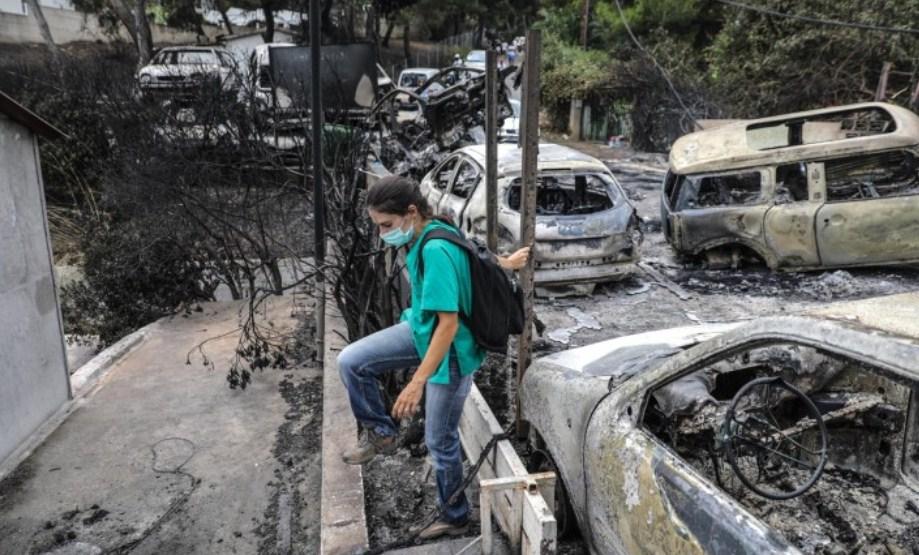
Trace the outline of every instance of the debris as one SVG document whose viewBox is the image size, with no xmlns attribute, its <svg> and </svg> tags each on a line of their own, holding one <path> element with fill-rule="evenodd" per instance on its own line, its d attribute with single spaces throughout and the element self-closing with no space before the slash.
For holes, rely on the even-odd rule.
<svg viewBox="0 0 919 555">
<path fill-rule="evenodd" d="M 102 509 L 97 509 L 88 517 L 82 520 L 83 525 L 90 526 L 95 524 L 106 517 L 109 513 L 109 511 Z M 95 508 L 99 506 L 94 505 Z"/>
<path fill-rule="evenodd" d="M 626 295 L 636 295 L 644 293 L 650 290 L 651 284 L 647 282 L 642 282 L 638 288 L 626 291 Z"/>
<path fill-rule="evenodd" d="M 699 324 L 703 323 L 702 319 L 697 316 L 693 313 L 691 312 L 684 312 L 685 316 L 690 320 L 694 322 Z"/>
<path fill-rule="evenodd" d="M 676 295 L 680 299 L 685 301 L 691 299 L 692 295 L 668 278 L 663 274 L 645 262 L 639 262 L 635 265 L 647 274 L 656 280 L 656 284 L 666 288 Z"/>
<path fill-rule="evenodd" d="M 567 314 L 575 319 L 575 325 L 571 327 L 550 331 L 547 335 L 548 338 L 559 343 L 565 344 L 569 344 L 571 336 L 582 329 L 586 329 L 601 330 L 602 328 L 596 316 L 584 312 L 578 308 L 572 307 L 567 310 Z"/>
</svg>

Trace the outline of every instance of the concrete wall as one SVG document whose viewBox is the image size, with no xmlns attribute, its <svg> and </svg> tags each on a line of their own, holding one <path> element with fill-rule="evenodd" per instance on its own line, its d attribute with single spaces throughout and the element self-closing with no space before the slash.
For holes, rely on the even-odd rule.
<svg viewBox="0 0 919 555">
<path fill-rule="evenodd" d="M 108 41 L 112 38 L 105 35 L 94 15 L 86 16 L 80 12 L 68 9 L 58 9 L 44 6 L 42 11 L 47 21 L 55 43 L 62 44 L 78 41 Z M 0 11 L 0 43 L 42 43 L 43 41 L 34 19 L 29 15 L 22 15 Z M 181 31 L 160 25 L 150 25 L 155 45 L 166 44 L 194 44 L 197 38 L 194 32 Z M 211 38 L 224 31 L 220 28 L 204 25 L 205 31 Z M 122 29 L 120 35 L 121 40 L 131 41 L 129 35 Z"/>
<path fill-rule="evenodd" d="M 25 128 L 0 115 L 0 463 L 69 398 L 69 381 L 64 350 L 62 325 L 54 284 L 43 189 L 39 167 L 37 146 L 33 135 Z"/>
</svg>

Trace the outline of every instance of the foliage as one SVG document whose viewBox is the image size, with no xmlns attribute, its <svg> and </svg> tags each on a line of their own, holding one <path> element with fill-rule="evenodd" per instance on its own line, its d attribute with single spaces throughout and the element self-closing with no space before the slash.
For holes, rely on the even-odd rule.
<svg viewBox="0 0 919 555">
<path fill-rule="evenodd" d="M 894 69 L 905 74 L 895 74 L 890 87 L 893 100 L 902 101 L 908 97 L 912 74 L 916 72 L 915 56 L 919 48 L 919 39 L 912 35 L 829 26 L 735 10 L 727 12 L 724 27 L 706 51 L 710 79 L 718 91 L 726 100 L 732 116 L 749 117 L 873 99 L 883 62 L 892 62 Z M 824 18 L 897 27 L 919 20 L 919 4 L 908 2 L 863 5 L 859 2 L 847 1 L 829 4 L 812 0 L 792 3 L 775 0 L 763 0 L 757 5 L 788 13 L 797 13 Z"/>
<path fill-rule="evenodd" d="M 590 96 L 599 96 L 609 92 L 616 82 L 615 62 L 608 53 L 597 50 L 584 50 L 579 47 L 565 43 L 557 34 L 547 30 L 543 40 L 543 64 L 541 78 L 541 90 L 543 102 L 553 106 L 563 103 L 573 98 L 586 98 Z"/>
<path fill-rule="evenodd" d="M 150 217 L 109 223 L 98 222 L 90 227 L 83 240 L 84 265 L 84 279 L 64 287 L 62 293 L 62 310 L 68 333 L 79 335 L 98 335 L 103 343 L 110 344 L 131 331 L 164 316 L 183 310 L 189 310 L 193 302 L 212 299 L 216 281 L 208 276 L 208 261 L 198 252 L 188 251 L 189 240 L 172 230 L 163 230 L 160 225 L 151 226 Z"/>
<path fill-rule="evenodd" d="M 663 151 L 675 137 L 691 129 L 693 117 L 752 117 L 873 99 L 884 61 L 893 63 L 887 99 L 905 104 L 919 73 L 914 60 L 919 41 L 914 35 L 824 25 L 752 12 L 714 2 L 670 0 L 621 0 L 625 20 L 648 55 L 636 46 L 627 31 L 614 0 L 593 0 L 589 29 L 589 50 L 578 55 L 582 0 L 556 0 L 543 9 L 545 102 L 553 111 L 567 113 L 563 83 L 573 83 L 568 98 L 584 94 L 581 83 L 607 88 L 609 100 L 631 102 L 635 146 Z M 919 4 L 908 2 L 879 4 L 848 0 L 829 4 L 822 0 L 761 0 L 753 4 L 782 13 L 894 27 L 910 26 L 908 22 L 919 20 Z M 606 55 L 612 63 L 596 63 Z"/>
</svg>

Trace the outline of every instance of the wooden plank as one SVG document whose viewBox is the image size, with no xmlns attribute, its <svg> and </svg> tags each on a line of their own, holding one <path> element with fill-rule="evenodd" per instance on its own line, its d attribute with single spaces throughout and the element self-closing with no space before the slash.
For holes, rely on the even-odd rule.
<svg viewBox="0 0 919 555">
<path fill-rule="evenodd" d="M 555 473 L 529 474 L 509 440 L 498 441 L 493 454 L 487 457 L 479 470 L 479 481 L 486 481 L 482 487 L 486 489 L 501 489 L 492 494 L 486 510 L 491 513 L 498 525 L 514 547 L 527 548 L 520 553 L 553 553 L 556 545 L 556 522 L 553 514 Z M 475 462 L 492 437 L 504 432 L 478 388 L 473 385 L 464 407 L 460 425 L 461 442 L 468 459 Z M 550 493 L 548 502 L 543 496 L 543 490 Z M 482 527 L 487 526 L 484 519 L 487 515 L 483 513 Z"/>
<path fill-rule="evenodd" d="M 548 553 L 555 553 L 557 546 L 556 540 L 557 530 L 557 524 L 552 510 L 539 493 L 523 491 L 524 501 L 521 505 L 523 510 L 523 518 L 521 550 L 521 555 L 540 555 Z"/>
</svg>

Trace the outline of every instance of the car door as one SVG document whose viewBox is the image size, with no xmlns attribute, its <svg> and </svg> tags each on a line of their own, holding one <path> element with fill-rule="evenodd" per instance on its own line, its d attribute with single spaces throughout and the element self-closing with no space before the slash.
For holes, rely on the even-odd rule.
<svg viewBox="0 0 919 555">
<path fill-rule="evenodd" d="M 776 553 L 799 554 L 786 540 L 751 515 L 740 504 L 683 460 L 641 424 L 642 405 L 647 405 L 653 393 L 654 378 L 646 380 L 635 377 L 616 388 L 599 404 L 590 417 L 583 445 L 587 520 L 593 553 L 666 553 L 722 555 Z M 687 367 L 696 362 L 683 355 Z M 662 377 L 677 375 L 671 371 Z"/>
<path fill-rule="evenodd" d="M 775 189 L 773 204 L 766 213 L 764 227 L 764 236 L 766 244 L 774 255 L 777 267 L 812 267 L 820 264 L 814 225 L 817 212 L 824 203 L 825 183 L 822 164 L 798 162 L 779 166 L 770 171 L 774 177 Z"/>
<path fill-rule="evenodd" d="M 436 212 L 442 198 L 451 184 L 459 159 L 459 155 L 454 155 L 449 157 L 442 162 L 423 179 L 421 185 L 421 191 L 427 200 L 432 209 Z"/>
<path fill-rule="evenodd" d="M 743 244 L 749 246 L 762 245 L 764 215 L 770 206 L 771 187 L 767 187 L 767 171 L 763 169 L 746 169 L 730 172 L 677 176 L 667 227 L 673 237 L 678 237 L 676 244 L 686 251 L 697 253 L 725 244 Z"/>
<path fill-rule="evenodd" d="M 816 218 L 816 237 L 821 261 L 824 266 L 836 266 L 919 261 L 919 161 L 913 151 L 898 150 L 841 158 L 822 162 L 826 180 L 826 203 L 818 210 Z"/>
<path fill-rule="evenodd" d="M 463 216 L 467 205 L 482 177 L 482 172 L 476 163 L 465 157 L 461 157 L 449 190 L 441 198 L 436 210 L 441 214 L 448 216 L 454 220 L 458 226 L 463 227 Z"/>
</svg>

